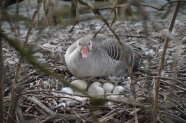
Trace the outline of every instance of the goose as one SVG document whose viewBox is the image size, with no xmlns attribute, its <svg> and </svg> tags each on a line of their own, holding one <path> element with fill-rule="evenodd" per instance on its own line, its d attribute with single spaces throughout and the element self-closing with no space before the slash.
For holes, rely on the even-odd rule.
<svg viewBox="0 0 186 123">
<path fill-rule="evenodd" d="M 138 70 L 139 66 L 140 66 L 143 52 L 140 48 L 125 44 L 126 43 L 122 42 L 123 47 L 121 49 L 121 47 L 115 38 L 113 38 L 107 37 L 101 34 L 97 35 L 95 38 L 93 34 L 89 34 L 83 37 L 82 37 L 69 46 L 70 47 L 66 50 L 65 57 L 65 61 L 68 68 L 73 75 L 79 78 L 92 78 L 92 79 L 100 77 L 106 77 L 111 76 L 124 77 L 128 76 L 128 68 L 125 61 L 124 60 L 124 55 L 122 54 L 126 53 L 128 62 L 132 67 L 132 71 Z"/>
</svg>

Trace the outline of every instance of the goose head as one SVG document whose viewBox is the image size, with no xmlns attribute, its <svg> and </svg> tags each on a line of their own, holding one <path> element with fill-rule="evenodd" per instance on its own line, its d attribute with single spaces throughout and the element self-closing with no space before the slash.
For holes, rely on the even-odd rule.
<svg viewBox="0 0 186 123">
<path fill-rule="evenodd" d="M 77 43 L 77 48 L 78 50 L 81 54 L 82 58 L 88 58 L 89 55 L 92 50 L 92 43 L 93 35 L 88 35 L 88 36 L 80 38 Z"/>
</svg>

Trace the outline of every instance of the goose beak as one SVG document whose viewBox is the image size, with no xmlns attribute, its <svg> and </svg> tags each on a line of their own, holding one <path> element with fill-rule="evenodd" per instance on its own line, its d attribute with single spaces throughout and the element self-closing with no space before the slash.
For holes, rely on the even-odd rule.
<svg viewBox="0 0 186 123">
<path fill-rule="evenodd" d="M 89 49 L 85 46 L 84 45 L 81 49 L 81 54 L 83 58 L 87 58 L 88 57 Z"/>
</svg>

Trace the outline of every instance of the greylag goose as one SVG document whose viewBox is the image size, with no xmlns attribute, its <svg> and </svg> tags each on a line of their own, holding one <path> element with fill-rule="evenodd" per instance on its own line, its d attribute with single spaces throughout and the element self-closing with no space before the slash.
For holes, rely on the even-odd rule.
<svg viewBox="0 0 186 123">
<path fill-rule="evenodd" d="M 128 76 L 128 72 L 127 66 L 124 61 L 122 57 L 123 57 L 123 52 L 126 52 L 128 57 L 127 56 L 128 63 L 132 66 L 132 70 L 134 70 L 138 69 L 141 60 L 142 54 L 142 50 L 138 48 L 130 46 L 125 44 L 125 49 L 122 49 L 115 38 L 109 38 L 105 36 L 101 35 L 97 35 L 95 38 L 93 34 L 89 34 L 84 37 L 81 38 L 71 45 L 67 50 L 65 54 L 65 61 L 68 68 L 74 76 L 78 77 L 79 78 L 91 78 L 113 76 L 117 76 L 119 77 L 124 76 L 124 77 Z"/>
</svg>

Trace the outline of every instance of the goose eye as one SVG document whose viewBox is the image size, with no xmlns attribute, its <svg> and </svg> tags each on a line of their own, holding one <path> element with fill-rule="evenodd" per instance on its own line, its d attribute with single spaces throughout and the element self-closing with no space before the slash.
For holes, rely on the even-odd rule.
<svg viewBox="0 0 186 123">
<path fill-rule="evenodd" d="M 78 44 L 81 45 L 81 43 Z"/>
</svg>

